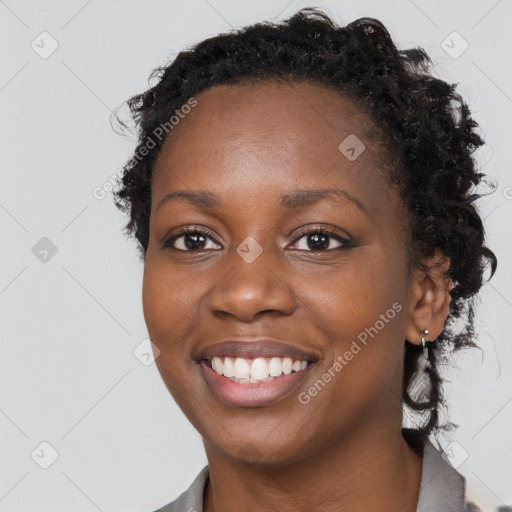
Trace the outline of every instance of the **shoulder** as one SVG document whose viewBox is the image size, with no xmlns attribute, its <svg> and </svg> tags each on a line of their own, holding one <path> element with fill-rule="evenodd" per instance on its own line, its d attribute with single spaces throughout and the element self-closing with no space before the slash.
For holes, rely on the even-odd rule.
<svg viewBox="0 0 512 512">
<path fill-rule="evenodd" d="M 203 512 L 203 501 L 204 493 L 208 479 L 209 474 L 208 470 L 208 466 L 205 466 L 197 476 L 188 489 L 181 494 L 177 499 L 154 512 Z"/>
</svg>

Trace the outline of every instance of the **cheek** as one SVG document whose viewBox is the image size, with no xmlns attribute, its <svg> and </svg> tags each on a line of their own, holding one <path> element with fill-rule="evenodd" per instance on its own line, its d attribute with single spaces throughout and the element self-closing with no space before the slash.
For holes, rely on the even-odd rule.
<svg viewBox="0 0 512 512">
<path fill-rule="evenodd" d="M 328 356 L 326 362 L 331 365 L 338 360 L 343 366 L 344 379 L 355 382 L 371 375 L 384 382 L 393 383 L 399 378 L 403 361 L 403 341 L 402 336 L 404 329 L 405 296 L 404 291 L 406 287 L 404 268 L 396 256 L 385 255 L 385 251 L 379 251 L 377 246 L 360 249 L 358 256 L 346 262 L 330 275 L 320 273 L 308 282 L 307 293 L 302 294 L 305 315 L 309 317 L 305 322 L 312 322 L 325 337 L 324 346 L 328 347 Z"/>
<path fill-rule="evenodd" d="M 172 268 L 161 258 L 152 254 L 148 251 L 144 269 L 142 293 L 143 313 L 151 339 L 162 350 L 166 352 L 179 351 L 184 343 L 173 343 L 173 340 L 182 341 L 185 337 L 188 331 L 200 314 L 201 298 L 206 292 L 204 280 L 199 280 L 189 273 L 181 269 Z"/>
<path fill-rule="evenodd" d="M 313 379 L 301 390 L 300 403 L 306 404 L 299 412 L 306 415 L 310 426 L 319 418 L 331 418 L 328 423 L 319 423 L 318 427 L 333 435 L 340 430 L 352 431 L 356 426 L 386 414 L 399 415 L 401 410 L 401 385 L 403 362 L 403 342 L 400 337 L 404 327 L 404 306 L 399 284 L 399 272 L 384 271 L 381 264 L 373 264 L 363 259 L 346 264 L 339 273 L 333 273 L 330 278 L 318 276 L 303 296 L 302 321 L 305 325 L 314 325 L 313 331 L 320 335 L 325 358 Z"/>
<path fill-rule="evenodd" d="M 300 288 L 304 305 L 310 310 L 313 319 L 316 315 L 327 326 L 331 327 L 333 334 L 338 333 L 344 337 L 355 336 L 366 328 L 372 326 L 396 301 L 403 305 L 405 285 L 403 269 L 376 248 L 364 247 L 349 260 L 329 271 L 321 269 L 314 274 L 301 276 Z M 395 317 L 394 311 L 389 316 Z"/>
<path fill-rule="evenodd" d="M 176 402 L 190 420 L 194 422 L 194 404 L 198 398 L 191 399 L 190 390 L 194 389 L 194 376 L 197 371 L 196 364 L 190 356 L 190 345 L 186 342 L 193 334 L 193 327 L 199 313 L 197 309 L 200 305 L 199 296 L 201 292 L 198 285 L 189 275 L 187 279 L 180 278 L 183 274 L 168 269 L 166 264 L 148 251 L 144 269 L 142 293 L 143 312 L 150 339 L 160 351 L 155 363 L 164 383 Z"/>
</svg>

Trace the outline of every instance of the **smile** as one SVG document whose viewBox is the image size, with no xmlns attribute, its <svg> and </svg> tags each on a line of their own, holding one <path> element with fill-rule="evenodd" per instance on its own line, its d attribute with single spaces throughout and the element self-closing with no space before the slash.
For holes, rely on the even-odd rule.
<svg viewBox="0 0 512 512">
<path fill-rule="evenodd" d="M 286 397 L 294 391 L 299 392 L 299 388 L 309 372 L 315 365 L 314 361 L 296 360 L 287 357 L 283 358 L 277 357 L 267 358 L 259 357 L 252 359 L 221 357 L 216 356 L 210 360 L 201 360 L 200 367 L 205 382 L 221 402 L 230 407 L 261 407 L 270 405 Z"/>
<path fill-rule="evenodd" d="M 289 357 L 282 358 L 278 357 L 267 358 L 259 357 L 253 359 L 224 357 L 215 356 L 210 361 L 206 361 L 215 372 L 235 382 L 242 384 L 264 382 L 268 382 L 282 375 L 288 375 L 305 369 L 308 364 L 308 360 L 293 359 Z"/>
</svg>

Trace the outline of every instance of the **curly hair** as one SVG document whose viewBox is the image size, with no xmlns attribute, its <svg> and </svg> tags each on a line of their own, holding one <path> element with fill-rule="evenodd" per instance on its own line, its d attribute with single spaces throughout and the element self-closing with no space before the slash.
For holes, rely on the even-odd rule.
<svg viewBox="0 0 512 512">
<path fill-rule="evenodd" d="M 464 347 L 475 347 L 474 318 L 475 297 L 483 283 L 484 272 L 490 262 L 492 278 L 497 266 L 496 256 L 484 243 L 484 227 L 474 202 L 483 195 L 475 191 L 485 175 L 477 171 L 473 154 L 484 142 L 465 102 L 455 90 L 457 84 L 450 84 L 429 74 L 432 62 L 422 48 L 398 50 L 384 25 L 374 18 L 360 18 L 342 27 L 337 25 L 324 13 L 314 8 L 305 8 L 280 23 L 264 22 L 209 38 L 178 54 L 172 62 L 156 69 L 150 76 L 150 89 L 126 101 L 138 131 L 138 144 L 133 157 L 124 165 L 118 189 L 114 194 L 116 206 L 131 216 L 124 233 L 136 235 L 143 260 L 148 247 L 151 206 L 151 181 L 154 164 L 164 141 L 161 128 L 169 125 L 169 118 L 200 92 L 215 85 L 240 85 L 257 81 L 309 82 L 340 91 L 369 117 L 377 130 L 389 180 L 397 186 L 405 208 L 409 230 L 409 262 L 419 266 L 437 251 L 450 258 L 449 276 L 452 280 L 450 312 L 441 335 L 429 345 L 425 360 L 422 348 L 405 341 L 402 401 L 412 414 L 419 415 L 418 429 L 422 437 L 428 437 L 436 429 L 451 427 L 439 425 L 439 411 L 444 404 L 439 356 Z"/>
</svg>

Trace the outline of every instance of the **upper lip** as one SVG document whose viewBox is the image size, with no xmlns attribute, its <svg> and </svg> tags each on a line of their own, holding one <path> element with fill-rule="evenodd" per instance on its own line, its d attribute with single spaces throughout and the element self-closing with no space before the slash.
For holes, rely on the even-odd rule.
<svg viewBox="0 0 512 512">
<path fill-rule="evenodd" d="M 221 357 L 245 358 L 248 359 L 260 357 L 289 357 L 295 360 L 304 360 L 316 362 L 319 358 L 314 354 L 300 349 L 295 346 L 276 340 L 268 338 L 263 338 L 255 340 L 228 340 L 210 345 L 200 352 L 199 359 L 205 359 L 209 360 L 216 356 Z"/>
</svg>

